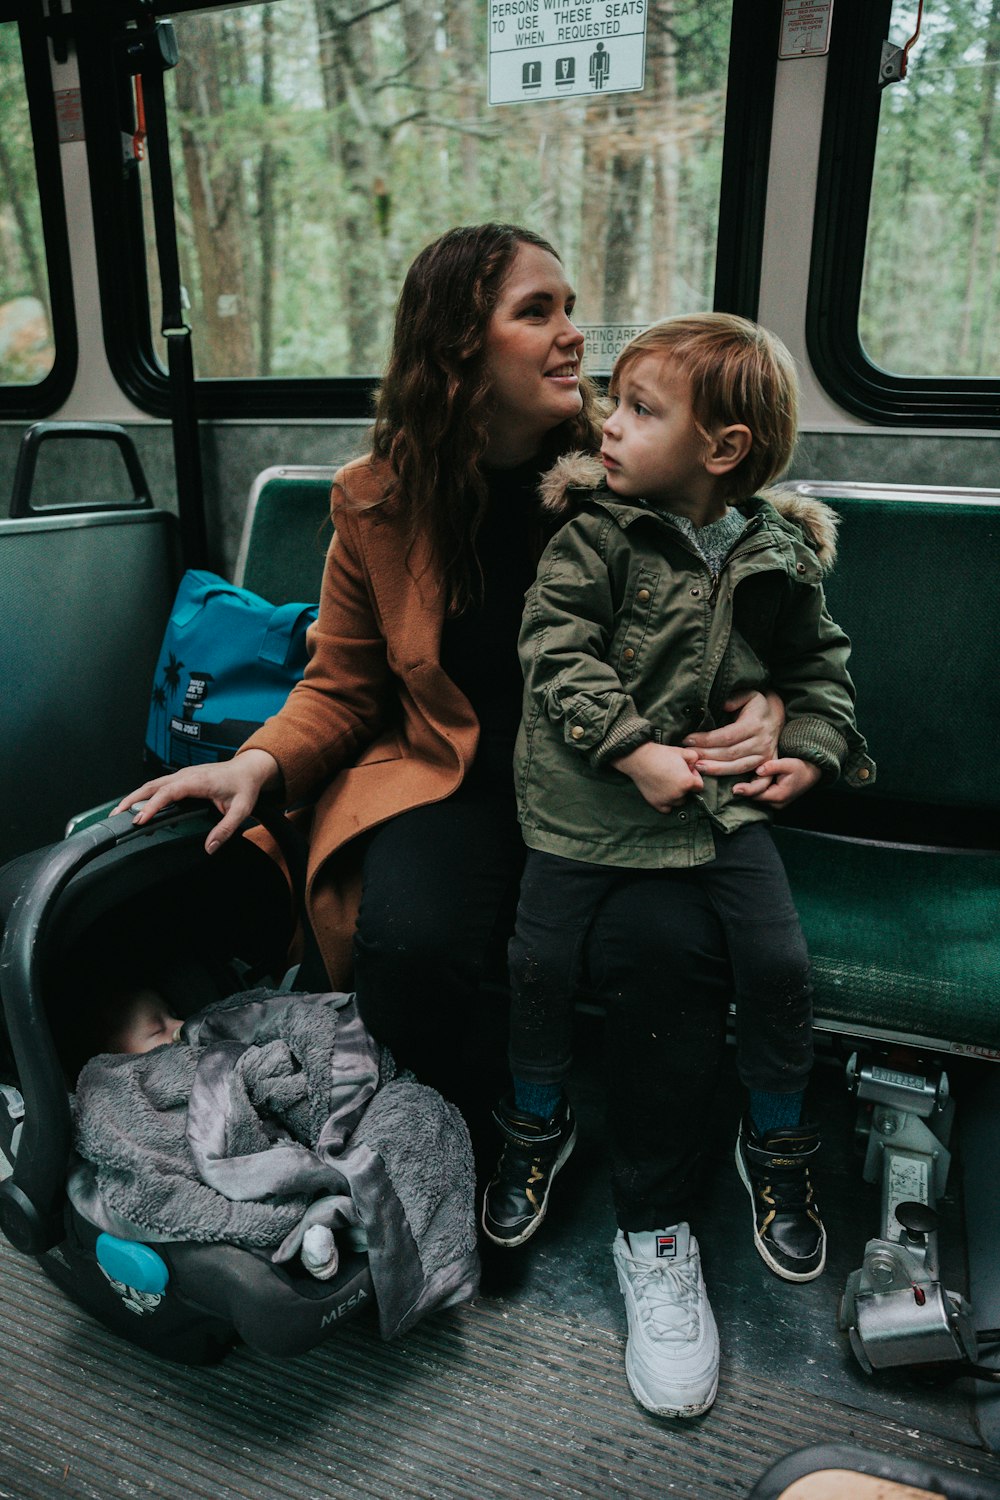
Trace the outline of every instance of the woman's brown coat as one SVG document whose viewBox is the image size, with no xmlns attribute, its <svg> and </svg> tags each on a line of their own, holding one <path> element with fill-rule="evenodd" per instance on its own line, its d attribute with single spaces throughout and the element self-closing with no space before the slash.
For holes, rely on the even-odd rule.
<svg viewBox="0 0 1000 1500">
<path fill-rule="evenodd" d="M 349 989 L 352 941 L 360 894 L 357 836 L 405 810 L 446 798 L 460 785 L 474 757 L 480 731 L 470 703 L 440 668 L 440 642 L 445 610 L 441 581 L 421 542 L 409 548 L 399 506 L 384 499 L 389 470 L 383 461 L 363 459 L 346 466 L 334 478 L 331 501 L 335 532 L 325 566 L 318 619 L 310 632 L 311 657 L 305 675 L 283 706 L 243 747 L 267 750 L 279 764 L 287 806 L 316 798 L 310 841 L 307 892 L 309 914 L 334 987 Z"/>
</svg>

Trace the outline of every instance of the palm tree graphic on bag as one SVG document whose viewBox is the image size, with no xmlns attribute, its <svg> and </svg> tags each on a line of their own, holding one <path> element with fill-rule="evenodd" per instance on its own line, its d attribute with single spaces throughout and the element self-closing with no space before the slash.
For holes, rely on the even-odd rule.
<svg viewBox="0 0 1000 1500">
<path fill-rule="evenodd" d="M 153 688 L 151 696 L 153 708 L 158 711 L 159 716 L 156 743 L 159 748 L 160 757 L 163 758 L 167 742 L 166 721 L 166 695 L 164 686 L 157 684 Z"/>
<path fill-rule="evenodd" d="M 176 658 L 173 652 L 169 652 L 167 661 L 163 667 L 163 687 L 157 690 L 161 692 L 168 688 L 170 694 L 168 709 L 165 719 L 166 731 L 164 735 L 163 759 L 167 760 L 169 756 L 169 722 L 175 711 L 175 702 L 181 681 L 181 671 L 185 664 Z"/>
</svg>

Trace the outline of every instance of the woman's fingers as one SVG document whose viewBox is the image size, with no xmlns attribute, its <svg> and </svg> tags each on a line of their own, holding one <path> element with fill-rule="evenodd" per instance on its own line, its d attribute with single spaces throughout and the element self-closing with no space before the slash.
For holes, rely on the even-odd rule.
<svg viewBox="0 0 1000 1500">
<path fill-rule="evenodd" d="M 194 797 L 212 802 L 223 815 L 206 840 L 206 849 L 211 853 L 234 834 L 252 813 L 263 788 L 278 777 L 277 761 L 267 752 L 252 750 L 227 761 L 183 768 L 169 775 L 151 780 L 122 799 L 115 812 L 131 809 L 137 802 L 145 802 L 132 819 L 137 826 L 144 824 L 169 805 Z"/>
<path fill-rule="evenodd" d="M 145 802 L 156 793 L 164 778 L 159 778 L 148 782 L 124 796 L 112 810 L 112 815 L 128 810 L 138 802 Z"/>
<path fill-rule="evenodd" d="M 246 820 L 252 810 L 252 804 L 246 807 L 242 798 L 234 797 L 225 814 L 210 832 L 205 843 L 206 853 L 212 854 L 235 834 Z"/>
<path fill-rule="evenodd" d="M 744 729 L 737 720 L 712 730 L 689 734 L 682 742 L 685 747 L 710 748 L 714 751 L 723 752 L 729 747 L 738 745 L 747 737 Z"/>
<path fill-rule="evenodd" d="M 695 768 L 700 774 L 718 776 L 741 775 L 754 772 L 758 768 L 760 761 L 759 755 L 743 753 L 727 759 L 716 758 L 714 753 L 710 756 L 702 755 L 696 763 Z"/>
</svg>

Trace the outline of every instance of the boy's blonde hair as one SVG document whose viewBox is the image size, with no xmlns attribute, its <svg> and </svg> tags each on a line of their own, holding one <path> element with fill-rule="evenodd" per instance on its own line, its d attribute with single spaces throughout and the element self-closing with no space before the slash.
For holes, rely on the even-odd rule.
<svg viewBox="0 0 1000 1500">
<path fill-rule="evenodd" d="M 682 369 L 690 382 L 692 405 L 699 428 L 707 438 L 709 428 L 737 423 L 748 427 L 752 436 L 751 450 L 727 479 L 726 492 L 748 498 L 778 477 L 790 462 L 797 435 L 797 378 L 793 358 L 779 338 L 755 323 L 735 315 L 714 312 L 674 317 L 655 324 L 629 342 L 617 357 L 609 384 L 610 394 L 616 396 L 623 373 L 643 356 L 668 357 Z"/>
</svg>

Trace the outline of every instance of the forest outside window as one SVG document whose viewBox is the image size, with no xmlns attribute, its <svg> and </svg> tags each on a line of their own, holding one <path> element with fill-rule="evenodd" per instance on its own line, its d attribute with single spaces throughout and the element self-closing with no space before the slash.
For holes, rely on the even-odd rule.
<svg viewBox="0 0 1000 1500">
<path fill-rule="evenodd" d="M 188 294 L 196 373 L 201 379 L 372 377 L 383 367 L 394 306 L 406 267 L 419 249 L 451 225 L 496 218 L 525 224 L 555 243 L 578 290 L 578 319 L 593 329 L 588 366 L 597 373 L 610 369 L 614 337 L 676 311 L 712 307 L 731 11 L 731 0 L 647 0 L 644 89 L 494 106 L 487 104 L 487 0 L 276 0 L 174 16 L 181 62 L 166 78 L 182 276 Z M 144 183 L 149 264 L 156 299 L 151 207 Z"/>
<path fill-rule="evenodd" d="M 39 385 L 53 370 L 55 350 L 43 226 L 19 31 L 14 20 L 0 22 L 0 386 L 26 387 Z"/>
<path fill-rule="evenodd" d="M 860 338 L 869 360 L 883 370 L 904 377 L 997 378 L 1000 358 L 1000 0 L 939 0 L 924 5 L 919 34 L 911 49 L 905 79 L 883 90 L 859 320 Z M 917 28 L 916 0 L 895 0 L 892 10 L 892 41 L 902 46 Z"/>
</svg>

